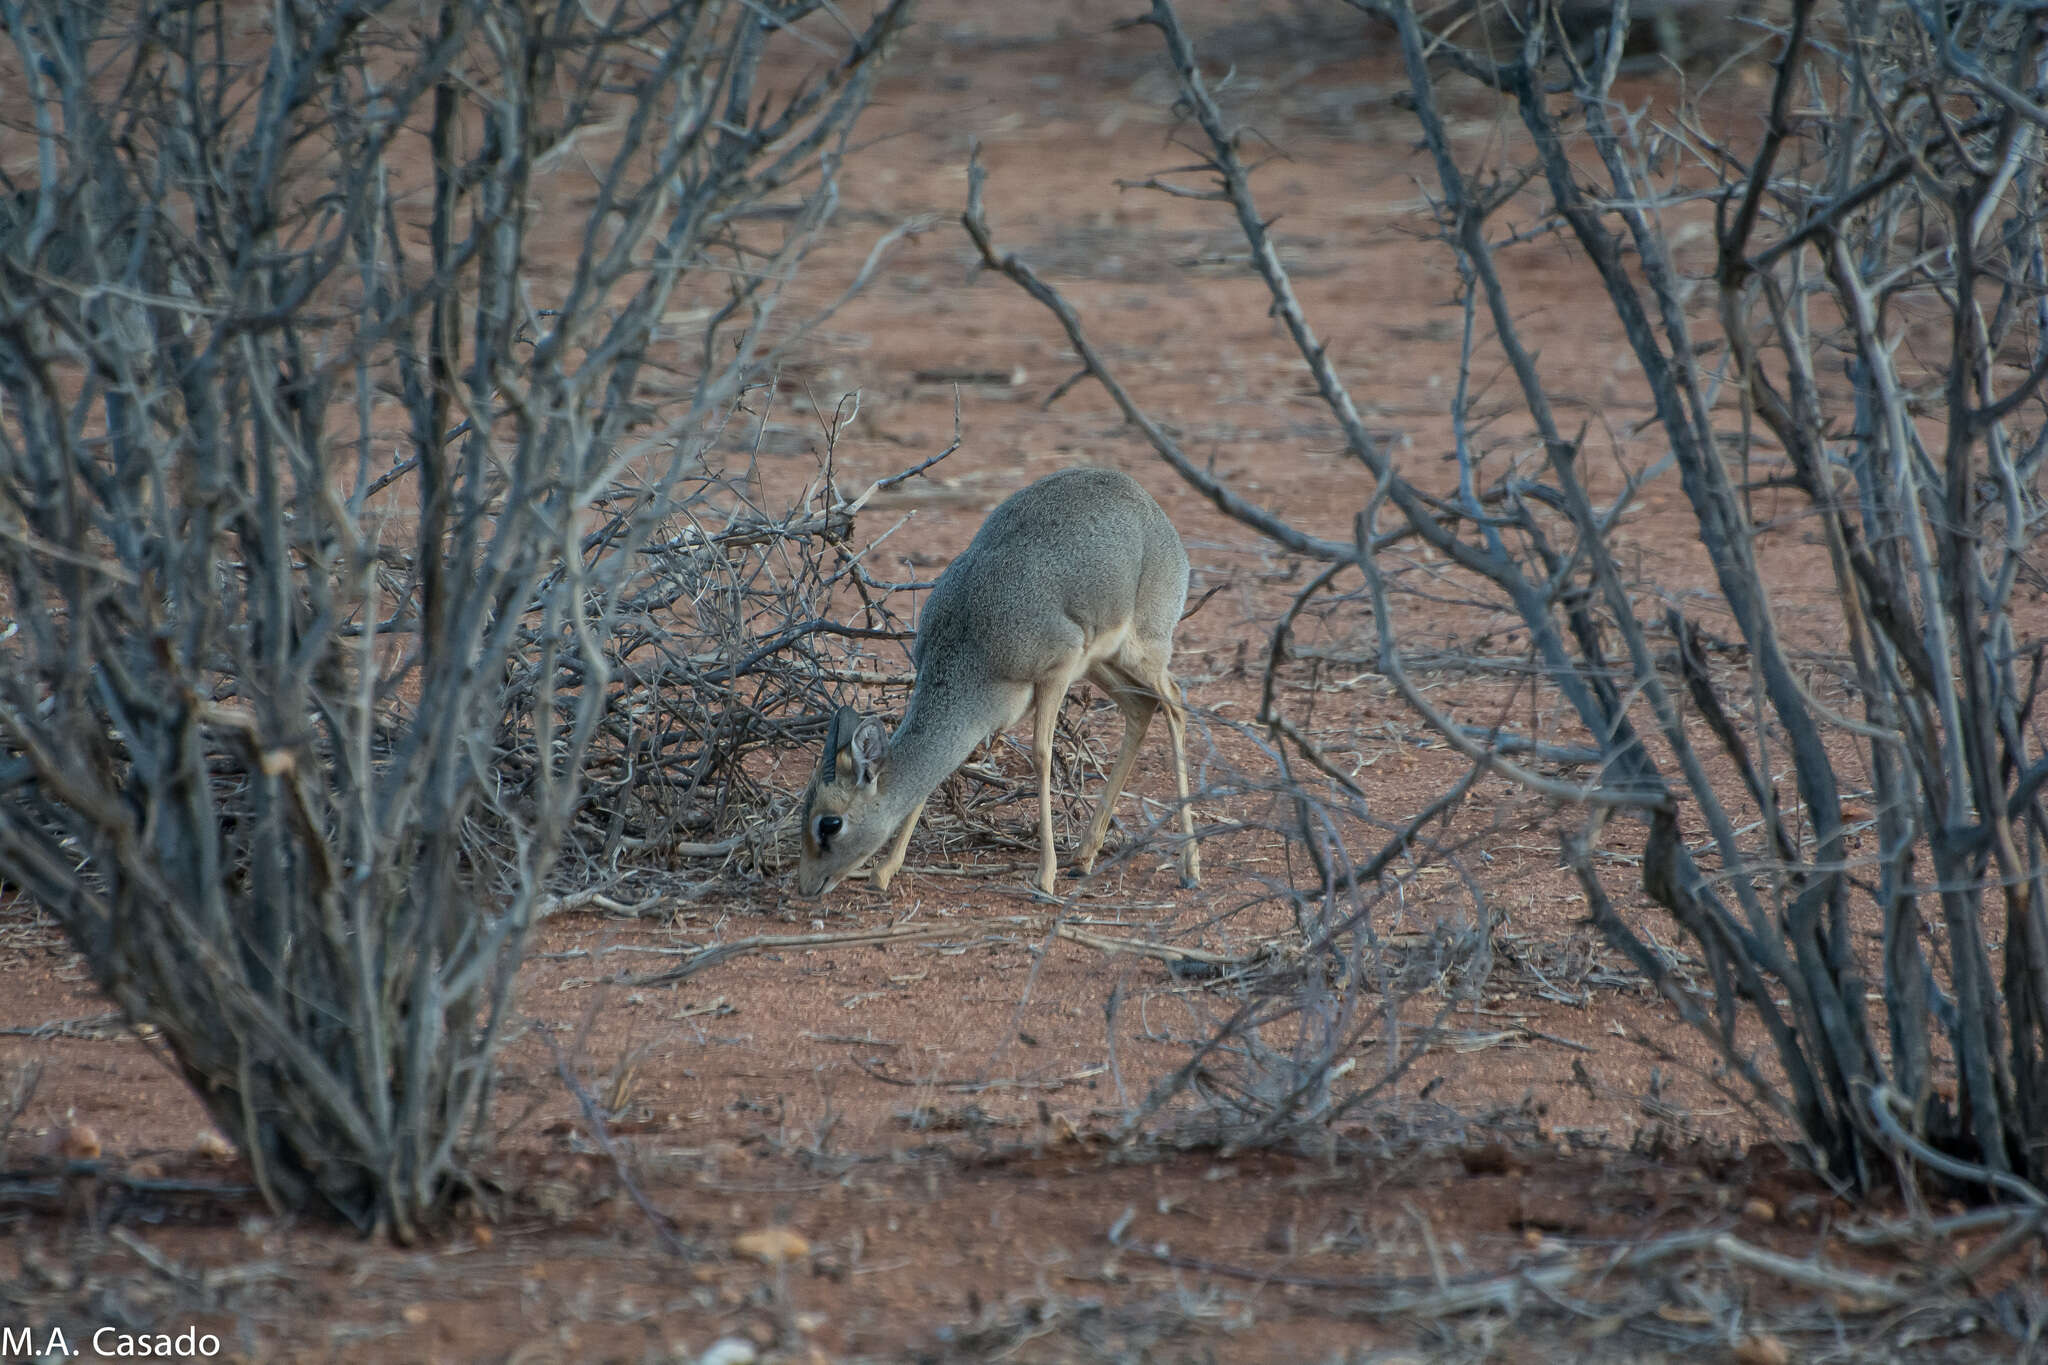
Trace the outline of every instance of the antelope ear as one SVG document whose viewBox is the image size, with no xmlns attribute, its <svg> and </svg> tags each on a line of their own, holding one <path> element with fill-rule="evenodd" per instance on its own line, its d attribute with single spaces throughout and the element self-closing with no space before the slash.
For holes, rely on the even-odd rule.
<svg viewBox="0 0 2048 1365">
<path fill-rule="evenodd" d="M 841 749 L 852 742 L 859 718 L 853 708 L 841 706 L 834 712 L 829 722 L 821 757 L 820 767 L 823 782 L 828 785 L 837 781 Z"/>
<path fill-rule="evenodd" d="M 869 717 L 860 719 L 853 730 L 849 747 L 853 756 L 856 780 L 865 785 L 874 781 L 887 753 L 887 736 L 880 719 Z"/>
</svg>

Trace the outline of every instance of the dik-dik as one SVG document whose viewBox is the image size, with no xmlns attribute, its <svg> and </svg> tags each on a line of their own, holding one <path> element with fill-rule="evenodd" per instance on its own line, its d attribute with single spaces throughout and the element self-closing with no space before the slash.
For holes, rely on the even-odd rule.
<svg viewBox="0 0 2048 1365">
<path fill-rule="evenodd" d="M 1172 745 L 1179 805 L 1182 881 L 1192 887 L 1200 880 L 1184 748 L 1185 714 L 1168 664 L 1188 588 L 1189 562 L 1178 533 L 1154 499 L 1130 476 L 1106 469 L 1070 468 L 1042 478 L 1000 504 L 932 588 L 912 647 L 916 681 L 902 723 L 891 737 L 878 719 L 842 707 L 835 715 L 803 803 L 803 841 L 797 883 L 805 896 L 825 894 L 894 836 L 872 876 L 876 887 L 885 891 L 904 859 L 913 829 L 931 792 L 983 742 L 1033 709 L 1041 855 L 1037 885 L 1052 894 L 1056 878 L 1051 791 L 1051 749 L 1055 721 L 1067 690 L 1085 677 L 1101 688 L 1125 714 L 1125 733 L 1098 811 L 1078 854 L 1079 871 L 1090 871 L 1155 710 L 1164 709 Z"/>
</svg>

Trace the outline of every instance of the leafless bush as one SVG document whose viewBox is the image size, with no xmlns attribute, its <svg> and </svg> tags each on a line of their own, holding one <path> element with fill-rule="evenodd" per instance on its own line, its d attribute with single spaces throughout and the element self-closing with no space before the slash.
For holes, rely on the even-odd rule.
<svg viewBox="0 0 2048 1365">
<path fill-rule="evenodd" d="M 616 906 L 660 905 L 678 870 L 733 866 L 772 878 L 794 862 L 798 837 L 783 797 L 755 780 L 744 760 L 759 749 L 813 743 L 847 685 L 895 681 L 895 674 L 846 656 L 847 641 L 907 641 L 912 633 L 897 606 L 904 585 L 878 580 L 866 568 L 867 549 L 854 546 L 856 520 L 874 495 L 927 470 L 957 450 L 958 441 L 918 464 L 853 492 L 838 485 L 830 460 L 843 422 L 857 411 L 858 394 L 849 394 L 823 432 L 827 455 L 818 475 L 787 506 L 766 507 L 752 460 L 737 459 L 728 471 L 713 451 L 673 500 L 673 509 L 646 539 L 613 608 L 611 628 L 600 640 L 607 700 L 590 742 L 551 908 L 592 902 Z M 535 747 L 529 709 L 516 708 L 500 741 L 500 772 L 507 782 L 531 780 Z M 622 487 L 609 505 L 598 541 L 627 533 L 635 499 Z M 542 659 L 529 653 L 516 693 L 536 687 Z M 582 682 L 581 658 L 564 655 L 555 667 Z"/>
<path fill-rule="evenodd" d="M 1578 61 L 1597 59 L 1617 16 L 1621 26 L 1624 60 L 1639 65 L 1660 62 L 1674 64 L 1721 61 L 1762 40 L 1762 27 L 1751 22 L 1767 11 L 1766 0 L 1638 0 L 1619 13 L 1602 0 L 1559 0 L 1534 11 L 1522 0 L 1447 0 L 1418 6 L 1418 23 L 1431 37 L 1498 58 L 1519 50 L 1532 13 L 1541 13 L 1554 38 L 1562 38 Z"/>
<path fill-rule="evenodd" d="M 1581 473 L 1583 442 L 1557 428 L 1538 367 L 1518 336 L 1485 224 L 1502 200 L 1460 166 L 1436 111 L 1416 25 L 1395 12 L 1443 197 L 1439 217 L 1536 421 L 1543 455 L 1493 483 L 1491 548 L 1469 566 L 1516 594 L 1516 608 L 1604 760 L 1603 790 L 1655 794 L 1641 860 L 1643 889 L 1690 934 L 1707 968 L 1710 1003 L 1700 1002 L 1608 901 L 1592 859 L 1600 818 L 1570 843 L 1600 924 L 1718 1046 L 1733 1076 L 1804 1132 L 1824 1169 L 1857 1188 L 1919 1160 L 1955 1179 L 2030 1195 L 2048 1173 L 2048 940 L 2032 707 L 2040 659 L 2013 622 L 2015 594 L 2038 582 L 2036 466 L 2048 443 L 2040 386 L 2048 361 L 2040 156 L 2043 35 L 2037 20 L 1991 5 L 1932 11 L 1877 0 L 1845 6 L 1840 29 L 1817 33 L 1807 4 L 1794 7 L 1760 144 L 1732 147 L 1697 116 L 1625 118 L 1610 97 L 1615 51 L 1591 67 L 1551 59 L 1537 24 L 1516 60 L 1469 66 L 1516 109 L 1556 216 L 1598 275 L 1638 364 L 1703 544 L 1739 671 L 1712 667 L 1714 630 L 1624 578 L 1613 527 L 1655 465 L 1598 506 Z M 1826 547 L 1828 594 L 1808 594 L 1765 571 L 1783 514 L 1768 489 L 1803 499 Z M 1687 279 L 1670 228 L 1691 200 L 1713 206 L 1713 283 L 1725 356 L 1685 303 L 1706 272 Z M 1823 601 L 1834 616 L 1823 628 L 1785 614 Z M 1524 572 L 1505 573 L 1503 531 L 1520 541 Z M 1860 767 L 1868 798 L 1845 797 L 1843 775 Z M 1775 469 L 1755 424 L 1759 418 L 1784 455 Z M 1599 167 L 1596 188 L 1573 157 L 1583 147 Z M 2004 909 L 2003 943 L 1986 929 L 1993 906 Z"/>
<path fill-rule="evenodd" d="M 152 1022 L 215 1119 L 239 1138 L 269 1199 L 414 1237 L 457 1193 L 490 1098 L 491 1063 L 518 954 L 579 796 L 581 763 L 612 701 L 613 631 L 643 610 L 649 536 L 729 502 L 734 486 L 704 455 L 791 331 L 775 308 L 833 205 L 839 153 L 908 0 L 882 6 L 863 30 L 815 2 L 535 8 L 481 0 L 269 6 L 0 0 L 10 119 L 36 152 L 31 182 L 6 185 L 0 269 L 0 565 L 12 618 L 0 670 L 0 871 L 49 907 L 126 1014 Z"/>
<path fill-rule="evenodd" d="M 1719 1050 L 1726 1086 L 1802 1132 L 1820 1168 L 1851 1188 L 1917 1169 L 2038 1203 L 2048 1160 L 2048 893 L 2038 644 L 2040 463 L 2048 447 L 2048 281 L 2041 176 L 2048 38 L 2037 15 L 2012 6 L 1852 0 L 1824 33 L 1804 2 L 1792 7 L 1763 128 L 1685 107 L 1666 117 L 1625 109 L 1612 92 L 1623 44 L 1602 40 L 1584 60 L 1548 5 L 1516 10 L 1517 44 L 1489 54 L 1430 38 L 1405 0 L 1355 0 L 1396 27 L 1433 172 L 1433 224 L 1450 257 L 1465 326 L 1453 418 L 1455 486 L 1427 487 L 1372 436 L 1299 304 L 1253 195 L 1250 168 L 1168 0 L 1156 0 L 1148 20 L 1162 32 L 1210 182 L 1172 186 L 1232 211 L 1274 305 L 1369 483 L 1349 542 L 1321 540 L 1246 502 L 1188 461 L 1125 395 L 1063 311 L 1083 361 L 1182 476 L 1243 522 L 1330 566 L 1317 589 L 1357 575 L 1382 671 L 1416 712 L 1475 764 L 1582 815 L 1565 842 L 1600 927 Z M 1565 429 L 1503 261 L 1534 239 L 1574 243 L 1641 372 L 1651 418 L 1633 427 Z M 1460 726 L 1414 680 L 1401 550 L 1414 544 L 1435 557 L 1439 600 L 1465 603 L 1474 636 L 1510 624 L 1528 638 L 1510 690 L 1553 734 Z M 1705 598 L 1633 575 L 1625 523 L 1647 487 L 1675 472 L 1697 529 Z M 1437 107 L 1444 81 L 1491 93 L 1521 138 L 1457 143 Z M 1701 967 L 1689 971 L 1611 899 L 1617 858 L 1682 928 Z M 1529 428 L 1478 438 L 1472 379 L 1480 359 L 1513 377 Z M 1474 672 L 1473 695 L 1503 707 L 1501 668 Z M 1599 848 L 1627 823 L 1641 819 L 1637 857 Z M 1820 547 L 1802 558 L 1788 525 L 1815 531 Z"/>
</svg>

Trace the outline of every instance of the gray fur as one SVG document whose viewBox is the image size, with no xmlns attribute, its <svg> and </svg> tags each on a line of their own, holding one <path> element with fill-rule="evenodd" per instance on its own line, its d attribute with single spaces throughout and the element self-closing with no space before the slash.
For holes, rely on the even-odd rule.
<svg viewBox="0 0 2048 1365">
<path fill-rule="evenodd" d="M 967 548 L 941 575 L 927 600 L 912 652 L 917 678 L 902 724 L 884 751 L 879 723 L 864 717 L 849 735 L 844 711 L 836 715 L 811 786 L 799 885 L 805 895 L 822 894 L 896 834 L 899 842 L 876 869 L 875 883 L 884 890 L 900 864 L 910 829 L 930 792 L 992 734 L 1037 710 L 1033 747 L 1040 775 L 1041 886 L 1050 891 L 1055 877 L 1049 787 L 1051 723 L 1068 688 L 1087 676 L 1115 700 L 1126 716 L 1126 742 L 1079 860 L 1086 870 L 1106 830 L 1112 807 L 1155 709 L 1166 709 L 1182 801 L 1183 877 L 1191 883 L 1199 875 L 1186 792 L 1182 707 L 1169 669 L 1173 633 L 1186 600 L 1189 566 L 1180 538 L 1161 508 L 1134 479 L 1118 471 L 1081 467 L 1048 474 L 993 510 Z M 837 749 L 851 741 L 857 759 L 850 774 L 837 763 Z M 818 820 L 841 820 L 831 837 L 820 839 Z"/>
</svg>

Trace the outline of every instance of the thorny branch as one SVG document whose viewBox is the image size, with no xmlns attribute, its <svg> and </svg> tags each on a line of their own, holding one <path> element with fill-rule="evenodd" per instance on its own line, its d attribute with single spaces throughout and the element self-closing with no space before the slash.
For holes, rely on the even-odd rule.
<svg viewBox="0 0 2048 1365">
<path fill-rule="evenodd" d="M 1614 98 L 1623 25 L 1574 50 L 1555 22 L 1521 24 L 1515 48 L 1481 54 L 1429 33 L 1406 0 L 1360 0 L 1395 30 L 1435 184 L 1428 214 L 1456 269 L 1465 336 L 1452 418 L 1457 489 L 1425 490 L 1375 442 L 1293 289 L 1230 124 L 1170 0 L 1150 8 L 1203 153 L 1171 173 L 1174 191 L 1229 206 L 1279 318 L 1366 478 L 1353 543 L 1344 547 L 1247 502 L 1188 460 L 1108 372 L 1070 306 L 989 238 L 976 165 L 965 222 L 982 257 L 1054 312 L 1090 374 L 1174 470 L 1228 514 L 1326 566 L 1303 595 L 1334 594 L 1339 572 L 1361 574 L 1383 674 L 1459 752 L 1539 796 L 1589 809 L 1566 841 L 1602 928 L 1717 1048 L 1731 1081 L 1798 1125 L 1821 1169 L 1850 1187 L 1924 1160 L 1950 1178 L 2016 1194 L 2048 1179 L 2048 821 L 2034 703 L 2042 667 L 2015 627 L 2016 594 L 2048 583 L 2035 551 L 2043 507 L 2033 482 L 2048 451 L 2048 203 L 2038 168 L 2048 31 L 2011 7 L 1856 0 L 1824 24 L 1799 0 L 1772 44 L 1775 71 L 1760 138 L 1717 138 L 1698 109 L 1629 110 Z M 1527 631 L 1531 685 L 1563 736 L 1522 743 L 1598 755 L 1584 786 L 1504 759 L 1493 737 L 1458 725 L 1404 674 L 1401 569 L 1388 552 L 1411 541 L 1432 550 L 1470 603 Z M 1589 435 L 1564 430 L 1503 257 L 1531 238 L 1492 227 L 1499 212 L 1532 205 L 1569 235 L 1650 401 L 1653 422 L 1607 435 L 1617 476 L 1596 469 Z M 1665 470 L 1677 473 L 1734 668 L 1723 672 L 1698 648 L 1703 626 L 1627 570 L 1625 511 Z M 1698 946 L 1706 981 L 1677 978 L 1610 890 L 1594 846 L 1644 813 L 1643 890 Z M 1461 146 L 1437 108 L 1439 68 L 1458 71 L 1494 93 L 1523 140 Z M 1476 442 L 1467 379 L 1477 349 L 1499 355 L 1528 419 L 1526 434 Z M 1803 582 L 1772 579 L 1786 517 L 1757 503 L 1773 487 L 1803 497 L 1823 555 Z M 1712 261 L 1679 248 L 1674 219 L 1711 213 Z M 1279 740 L 1300 735 L 1274 707 L 1275 639 L 1261 718 Z M 1769 432 L 1785 472 L 1757 480 Z M 1876 979 L 1887 1004 L 1879 1025 L 1865 997 Z M 1862 1096 L 1895 1095 L 1879 1116 Z"/>
</svg>

